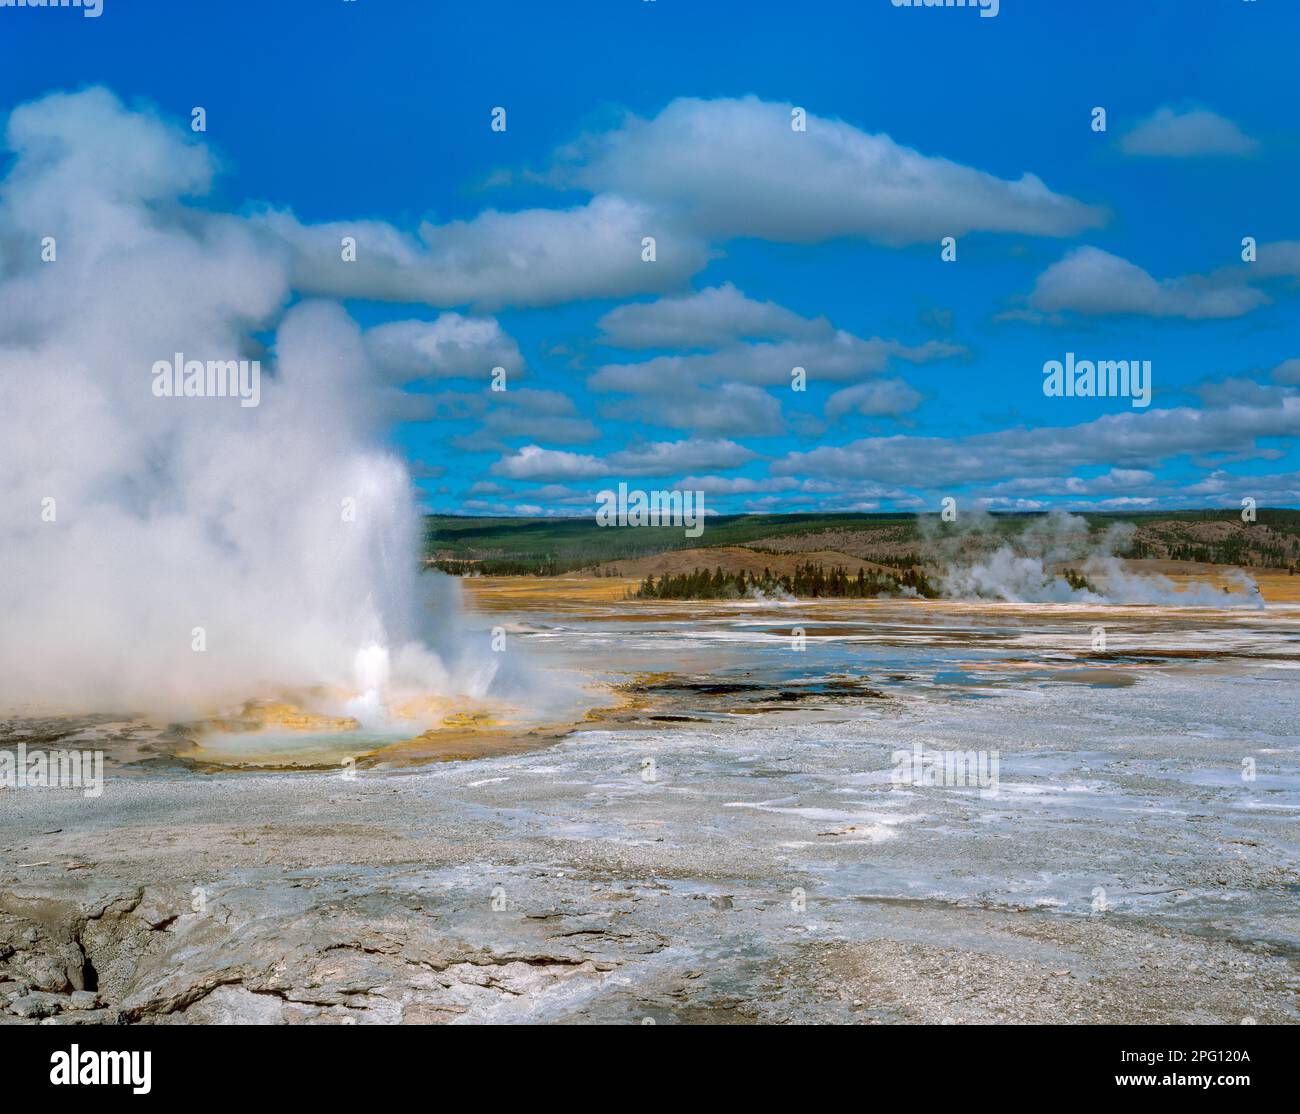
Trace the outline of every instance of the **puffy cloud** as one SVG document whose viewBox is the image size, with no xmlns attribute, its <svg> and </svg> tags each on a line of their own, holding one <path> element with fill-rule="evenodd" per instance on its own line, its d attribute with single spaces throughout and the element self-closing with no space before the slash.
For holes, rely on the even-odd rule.
<svg viewBox="0 0 1300 1114">
<path fill-rule="evenodd" d="M 1103 474 L 1093 477 L 1028 477 L 1009 480 L 984 489 L 984 495 L 991 501 L 1022 494 L 1038 496 L 1083 496 L 1106 495 L 1118 492 L 1126 493 L 1130 496 L 1148 489 L 1156 483 L 1156 475 L 1150 471 L 1138 469 L 1111 469 Z"/>
<path fill-rule="evenodd" d="M 862 383 L 836 392 L 827 400 L 825 411 L 828 418 L 837 418 L 850 413 L 855 413 L 867 416 L 895 416 L 915 410 L 924 399 L 923 395 L 901 379 L 883 379 Z"/>
<path fill-rule="evenodd" d="M 363 335 L 367 353 L 378 369 L 392 382 L 402 384 L 417 380 L 461 377 L 487 378 L 497 365 L 514 375 L 523 367 L 523 361 L 516 344 L 493 318 L 472 318 L 446 312 L 432 322 L 414 320 L 398 321 L 371 328 Z"/>
<path fill-rule="evenodd" d="M 454 437 L 451 443 L 454 448 L 467 452 L 505 451 L 507 441 L 536 435 L 538 424 L 536 419 L 520 412 L 503 410 L 491 413 L 482 428 L 472 433 Z M 548 440 L 560 444 L 575 444 L 589 442 L 600 436 L 600 432 L 589 420 L 578 417 L 550 418 L 545 423 Z"/>
<path fill-rule="evenodd" d="M 1293 436 L 1300 420 L 1300 395 L 1291 394 L 1275 407 L 1232 406 L 1224 409 L 1198 410 L 1186 407 L 1106 415 L 1088 423 L 1062 427 L 1014 428 L 956 439 L 898 436 L 863 439 L 841 446 L 822 446 L 806 452 L 793 452 L 771 464 L 773 475 L 848 477 L 868 475 L 880 483 L 915 484 L 921 475 L 929 488 L 1012 477 L 1060 475 L 1060 470 L 1099 466 L 1146 467 L 1183 454 L 1235 452 L 1260 456 L 1257 443 L 1260 438 Z"/>
<path fill-rule="evenodd" d="M 1155 482 L 1155 475 L 1149 471 L 1137 469 L 1112 469 L 1101 475 L 1084 482 L 1089 493 L 1101 493 L 1119 490 L 1125 491 L 1143 487 Z"/>
<path fill-rule="evenodd" d="M 55 93 L 15 108 L 9 118 L 5 141 L 17 160 L 3 182 L 3 199 L 10 212 L 40 223 L 54 216 L 76 215 L 82 228 L 93 229 L 109 218 L 105 233 L 123 219 L 133 219 L 142 226 L 150 223 L 141 203 L 201 196 L 208 192 L 216 165 L 207 148 L 181 129 L 147 113 L 128 111 L 110 91 L 97 87 L 73 94 Z M 80 192 L 83 206 L 68 214 L 67 197 Z"/>
<path fill-rule="evenodd" d="M 431 394 L 404 394 L 399 396 L 404 406 L 399 416 L 405 421 L 479 423 L 473 432 L 452 438 L 452 446 L 465 452 L 505 451 L 507 439 L 536 438 L 539 428 L 544 428 L 549 442 L 564 444 L 593 441 L 600 436 L 600 431 L 587 419 L 579 415 L 571 397 L 557 391 L 516 388 L 505 391 L 456 392 L 448 391 Z"/>
<path fill-rule="evenodd" d="M 628 115 L 615 130 L 586 135 L 558 151 L 547 182 L 652 202 L 679 211 L 699 234 L 715 238 L 758 237 L 777 241 L 809 243 L 840 237 L 863 237 L 891 245 L 904 245 L 977 230 L 1068 237 L 1105 223 L 1103 210 L 1053 192 L 1032 173 L 1008 181 L 947 159 L 924 155 L 882 134 L 870 134 L 842 121 L 809 115 L 805 133 L 791 129 L 792 104 L 765 102 L 752 96 L 741 99 L 675 99 L 651 120 Z"/>
<path fill-rule="evenodd" d="M 1182 486 L 1179 491 L 1184 504 L 1188 496 L 1212 505 L 1239 507 L 1243 496 L 1254 498 L 1260 506 L 1293 506 L 1300 501 L 1300 472 L 1240 476 L 1216 469 L 1195 483 Z"/>
<path fill-rule="evenodd" d="M 493 474 L 521 480 L 573 480 L 615 475 L 638 476 L 667 476 L 687 471 L 735 468 L 755 459 L 757 454 L 740 444 L 727 440 L 692 439 L 682 441 L 649 443 L 623 450 L 604 458 L 529 445 L 501 458 L 492 467 Z"/>
<path fill-rule="evenodd" d="M 593 507 L 597 502 L 595 489 L 580 490 L 563 484 L 547 484 L 524 493 L 528 498 L 537 502 L 587 508 Z"/>
<path fill-rule="evenodd" d="M 553 483 L 518 491 L 510 487 L 490 481 L 480 481 L 472 485 L 466 493 L 470 496 L 496 496 L 496 502 L 479 498 L 468 499 L 461 505 L 466 509 L 480 512 L 489 511 L 500 514 L 591 514 L 598 503 L 596 486 L 582 489 L 563 484 Z M 527 499 L 527 503 L 510 505 L 508 500 Z M 531 511 L 522 510 L 524 506 L 532 507 Z"/>
<path fill-rule="evenodd" d="M 587 381 L 592 390 L 638 393 L 679 394 L 701 384 L 734 381 L 770 386 L 790 384 L 792 368 L 804 367 L 810 381 L 843 381 L 885 369 L 893 357 L 919 363 L 961 355 L 965 350 L 957 345 L 933 340 L 914 346 L 879 338 L 865 340 L 839 329 L 823 339 L 785 341 L 734 346 L 714 352 L 666 356 L 631 364 L 613 364 L 600 367 Z"/>
<path fill-rule="evenodd" d="M 1087 315 L 1126 314 L 1193 319 L 1229 318 L 1243 315 L 1270 301 L 1265 293 L 1243 285 L 1240 278 L 1223 271 L 1213 276 L 1188 276 L 1160 281 L 1134 264 L 1101 249 L 1089 246 L 1074 249 L 1040 275 L 1028 301 L 1035 310 L 1050 312 L 1071 311 Z"/>
<path fill-rule="evenodd" d="M 723 383 L 706 388 L 699 386 L 682 392 L 670 399 L 627 398 L 608 403 L 601 409 L 604 416 L 677 429 L 687 429 L 700 433 L 734 436 L 774 436 L 784 431 L 785 424 L 778 400 L 761 388 L 739 383 Z"/>
<path fill-rule="evenodd" d="M 876 337 L 868 341 L 833 327 L 826 318 L 806 319 L 776 304 L 753 301 L 729 284 L 684 296 L 617 308 L 601 321 L 610 340 L 630 347 L 675 344 L 681 347 L 722 346 L 713 351 L 679 353 L 628 364 L 606 364 L 589 377 L 586 385 L 594 391 L 621 392 L 642 397 L 607 404 L 602 411 L 609 416 L 637 419 L 651 414 L 656 424 L 714 434 L 764 436 L 782 433 L 786 427 L 779 402 L 760 386 L 790 386 L 793 368 L 803 368 L 811 381 L 841 382 L 883 370 L 893 358 L 922 362 L 963 354 L 964 348 L 934 339 L 915 347 Z M 880 385 L 861 384 L 833 396 L 830 413 L 835 417 L 856 409 L 863 413 L 896 414 L 915 408 L 922 397 L 899 379 Z M 762 336 L 779 339 L 742 344 L 742 338 Z M 660 399 L 649 413 L 647 395 Z"/>
<path fill-rule="evenodd" d="M 756 458 L 757 453 L 735 442 L 723 439 L 690 439 L 676 442 L 658 442 L 635 447 L 615 453 L 609 458 L 615 472 L 632 475 L 661 476 L 696 470 L 724 470 L 740 466 Z"/>
<path fill-rule="evenodd" d="M 514 479 L 526 480 L 545 479 L 581 479 L 607 475 L 610 469 L 596 456 L 548 449 L 535 444 L 530 444 L 502 458 L 492 465 L 491 473 Z"/>
<path fill-rule="evenodd" d="M 1250 275 L 1262 279 L 1285 277 L 1289 278 L 1300 277 L 1300 241 L 1276 241 L 1259 244 L 1257 261 L 1250 265 Z"/>
<path fill-rule="evenodd" d="M 748 298 L 730 282 L 720 286 L 646 303 L 623 305 L 609 312 L 599 320 L 603 343 L 620 348 L 717 348 L 741 340 L 826 336 L 835 332 L 826 318 L 807 319 L 772 302 L 761 302 Z"/>
<path fill-rule="evenodd" d="M 1279 383 L 1291 385 L 1300 385 L 1300 358 L 1294 358 L 1284 361 L 1275 367 L 1271 373 L 1272 378 Z"/>
<path fill-rule="evenodd" d="M 1217 408 L 1236 406 L 1246 406 L 1254 408 L 1268 408 L 1282 406 L 1287 393 L 1285 387 L 1261 384 L 1251 379 L 1239 377 L 1231 377 L 1226 379 L 1202 382 L 1192 389 L 1206 407 Z"/>
<path fill-rule="evenodd" d="M 1245 135 L 1233 121 L 1207 109 L 1192 109 L 1181 111 L 1168 107 L 1162 107 L 1137 125 L 1120 140 L 1120 148 L 1127 154 L 1136 156 L 1181 158 L 1199 156 L 1221 155 L 1240 156 L 1249 154 L 1258 148 L 1257 141 Z"/>
<path fill-rule="evenodd" d="M 710 475 L 689 475 L 680 482 L 684 489 L 703 491 L 707 494 L 723 496 L 746 494 L 775 493 L 798 491 L 800 487 L 800 482 L 791 477 L 725 477 Z"/>
<path fill-rule="evenodd" d="M 812 496 L 817 496 L 817 502 L 825 508 L 851 509 L 849 505 L 865 498 L 875 500 L 886 499 L 899 500 L 907 497 L 902 488 L 889 488 L 856 478 L 848 482 L 834 482 L 817 479 L 798 480 L 791 476 L 725 477 L 710 475 L 690 475 L 681 480 L 680 486 L 720 497 L 743 495 L 768 495 L 778 499 L 782 495 L 789 496 L 791 501 L 809 502 Z"/>
<path fill-rule="evenodd" d="M 671 289 L 703 267 L 709 256 L 704 243 L 646 204 L 603 195 L 582 206 L 563 210 L 535 209 L 513 212 L 486 210 L 470 220 L 437 225 L 425 221 L 414 238 L 383 222 L 363 221 L 304 225 L 286 211 L 265 211 L 256 218 L 266 231 L 287 245 L 292 254 L 294 286 L 301 291 L 337 297 L 491 309 L 503 306 L 548 306 L 581 299 L 619 297 Z M 656 262 L 642 261 L 642 240 L 649 235 L 657 238 Z M 356 239 L 356 260 L 343 260 L 340 245 L 344 236 Z"/>
<path fill-rule="evenodd" d="M 508 486 L 500 484 L 494 481 L 477 481 L 468 489 L 468 494 L 475 496 L 499 496 L 508 495 L 511 490 Z"/>
</svg>

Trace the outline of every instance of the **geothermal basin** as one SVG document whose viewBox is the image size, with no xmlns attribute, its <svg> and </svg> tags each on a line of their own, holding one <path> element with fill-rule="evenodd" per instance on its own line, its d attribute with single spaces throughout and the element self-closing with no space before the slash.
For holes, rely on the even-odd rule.
<svg viewBox="0 0 1300 1114">
<path fill-rule="evenodd" d="M 51 1023 L 549 1021 L 645 1022 L 1293 1022 L 1300 1019 L 1300 728 L 1300 611 L 1283 582 L 1261 582 L 1267 607 L 1226 609 L 899 601 L 635 602 L 615 578 L 467 581 L 472 625 L 508 625 L 510 652 L 526 653 L 537 671 L 582 679 L 568 714 L 540 719 L 525 708 L 461 709 L 428 733 L 327 731 L 208 732 L 93 709 L 78 716 L 9 716 L 0 727 L 0 748 L 96 747 L 106 753 L 105 791 L 96 799 L 68 789 L 0 789 L 0 1019 Z M 911 774 L 899 754 L 980 754 L 984 782 L 955 785 Z"/>
</svg>

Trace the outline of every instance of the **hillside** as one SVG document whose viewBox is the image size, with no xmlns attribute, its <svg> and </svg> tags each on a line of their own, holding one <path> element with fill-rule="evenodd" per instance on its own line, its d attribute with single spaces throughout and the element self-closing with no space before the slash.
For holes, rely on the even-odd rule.
<svg viewBox="0 0 1300 1114">
<path fill-rule="evenodd" d="M 680 527 L 598 527 L 593 518 L 484 518 L 429 516 L 425 551 L 428 563 L 458 575 L 553 575 L 570 572 L 626 577 L 685 572 L 698 567 L 720 568 L 728 572 L 787 571 L 806 561 L 850 571 L 926 567 L 970 559 L 1008 544 L 1020 551 L 1051 554 L 1050 520 L 1043 514 L 989 515 L 958 524 L 942 524 L 936 515 L 884 514 L 734 515 L 710 518 L 701 538 L 687 538 Z M 1244 523 L 1236 511 L 1192 511 L 1082 515 L 1088 526 L 1087 548 L 1146 562 L 1289 570 L 1300 564 L 1300 510 L 1262 509 L 1254 523 Z"/>
</svg>

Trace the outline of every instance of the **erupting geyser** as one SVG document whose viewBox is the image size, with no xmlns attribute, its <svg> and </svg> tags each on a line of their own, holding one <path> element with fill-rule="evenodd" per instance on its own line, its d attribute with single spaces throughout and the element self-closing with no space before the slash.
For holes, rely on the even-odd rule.
<svg viewBox="0 0 1300 1114">
<path fill-rule="evenodd" d="M 356 685 L 362 694 L 347 703 L 347 713 L 358 720 L 363 727 L 379 727 L 384 725 L 388 720 L 387 702 L 390 671 L 389 655 L 387 649 L 373 642 L 358 652 L 356 660 Z"/>
<path fill-rule="evenodd" d="M 313 693 L 332 715 L 350 698 L 359 720 L 383 718 L 394 695 L 475 693 L 493 673 L 475 639 L 448 637 L 451 615 L 430 608 L 419 571 L 422 527 L 405 466 L 384 444 L 384 432 L 407 396 L 381 381 L 368 359 L 359 328 L 337 303 L 295 302 L 288 253 L 264 224 L 185 202 L 207 192 L 213 168 L 207 148 L 152 115 L 128 111 L 104 89 L 44 98 L 12 113 L 6 136 L 15 158 L 0 188 L 0 501 L 0 574 L 8 612 L 0 628 L 0 706 L 69 710 L 106 709 L 195 717 L 265 696 Z M 261 375 L 257 400 L 153 392 L 155 363 L 256 360 Z"/>
</svg>

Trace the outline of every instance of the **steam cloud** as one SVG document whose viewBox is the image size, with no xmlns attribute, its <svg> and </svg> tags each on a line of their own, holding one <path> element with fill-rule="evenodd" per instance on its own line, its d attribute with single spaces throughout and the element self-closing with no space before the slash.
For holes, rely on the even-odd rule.
<svg viewBox="0 0 1300 1114">
<path fill-rule="evenodd" d="M 1264 607 L 1256 582 L 1242 572 L 1232 573 L 1233 589 L 1227 592 L 1204 583 L 1181 590 L 1165 575 L 1129 573 L 1117 554 L 1136 530 L 1130 523 L 1115 523 L 1100 538 L 1091 534 L 1086 519 L 1056 510 L 1030 523 L 1013 543 L 1005 541 L 988 552 L 990 540 L 998 537 L 997 520 L 988 515 L 966 514 L 959 525 L 936 526 L 932 520 L 920 520 L 947 563 L 941 580 L 945 596 L 1023 602 L 1221 607 L 1230 606 Z M 1055 567 L 1065 564 L 1083 575 L 1091 587 L 1073 587 Z"/>
<path fill-rule="evenodd" d="M 377 690 L 482 694 L 494 679 L 500 655 L 467 651 L 448 631 L 450 607 L 431 608 L 423 595 L 450 587 L 418 574 L 421 525 L 404 465 L 383 444 L 385 389 L 356 324 L 335 302 L 293 302 L 289 252 L 264 226 L 200 206 L 214 175 L 213 157 L 194 137 L 148 113 L 130 111 L 103 89 L 47 97 L 13 111 L 6 134 L 13 161 L 0 186 L 0 573 L 5 602 L 0 628 L 0 706 L 202 713 L 224 704 L 289 689 L 315 689 L 326 707 L 348 696 L 372 709 Z M 199 360 L 261 359 L 261 405 L 245 408 L 234 398 L 158 398 L 152 392 L 152 365 L 177 353 Z M 55 262 L 41 260 L 44 238 L 53 237 Z M 207 650 L 192 649 L 200 626 Z M 354 499 L 355 522 L 342 511 Z M 274 330 L 268 350 L 257 340 Z"/>
</svg>

